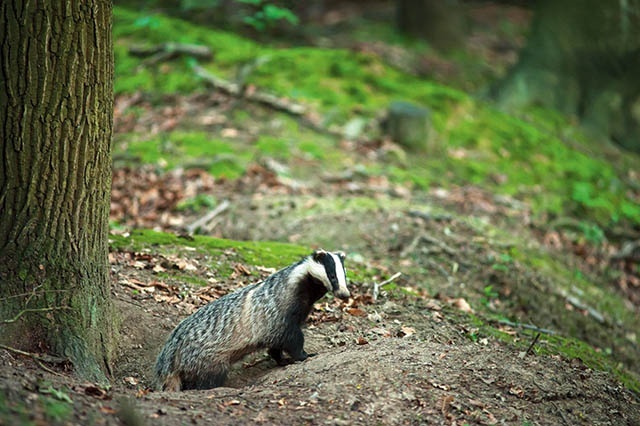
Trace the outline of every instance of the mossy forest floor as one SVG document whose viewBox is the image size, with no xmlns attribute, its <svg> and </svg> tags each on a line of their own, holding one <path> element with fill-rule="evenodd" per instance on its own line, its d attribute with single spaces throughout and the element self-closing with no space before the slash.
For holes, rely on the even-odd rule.
<svg viewBox="0 0 640 426">
<path fill-rule="evenodd" d="M 446 98 L 434 120 L 439 148 L 425 155 L 410 154 L 375 131 L 376 111 L 367 111 L 371 104 L 356 105 L 361 81 L 374 81 L 386 66 L 373 55 L 361 66 L 373 74 L 361 75 L 351 88 L 330 86 L 351 105 L 321 131 L 290 115 L 203 88 L 185 93 L 136 92 L 122 69 L 116 102 L 110 248 L 114 299 L 120 315 L 120 343 L 114 358 L 111 390 L 79 381 L 62 365 L 0 349 L 0 424 L 142 425 L 221 424 L 541 424 L 640 424 L 640 287 L 637 258 L 630 243 L 637 239 L 638 159 L 609 148 L 605 153 L 572 138 L 580 132 L 568 124 L 531 116 L 528 123 L 495 111 L 443 86 L 425 88 L 434 103 Z M 327 297 L 318 303 L 305 330 L 307 351 L 317 356 L 280 368 L 261 351 L 236 364 L 224 388 L 176 393 L 152 391 L 152 366 L 165 339 L 180 320 L 210 301 L 293 262 L 316 247 L 345 251 L 352 298 L 346 302 Z M 132 12 L 116 9 L 116 45 L 143 37 L 129 27 L 156 38 L 155 27 Z M 302 78 L 275 76 L 271 87 L 262 71 L 256 81 L 279 95 L 291 95 L 282 84 L 304 84 Z M 333 114 L 326 98 L 307 102 L 316 124 Z M 214 39 L 220 43 L 220 66 L 229 66 L 222 34 L 201 31 L 198 41 Z M 173 61 L 158 68 L 157 81 L 178 81 Z M 340 75 L 355 72 L 343 51 Z M 318 53 L 311 49 L 296 54 L 310 60 Z M 245 46 L 238 51 L 249 57 L 256 48 Z M 350 135 L 336 138 L 336 128 Z M 384 96 L 392 97 L 396 81 Z"/>
</svg>

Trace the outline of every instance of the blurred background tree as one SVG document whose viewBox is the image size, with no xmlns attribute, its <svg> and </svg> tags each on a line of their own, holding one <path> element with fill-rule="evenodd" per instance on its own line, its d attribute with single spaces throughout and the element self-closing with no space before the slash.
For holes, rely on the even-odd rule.
<svg viewBox="0 0 640 426">
<path fill-rule="evenodd" d="M 463 4 L 457 0 L 396 0 L 397 5 L 396 16 L 398 30 L 409 35 L 425 39 L 436 48 L 445 50 L 463 47 L 468 30 L 468 23 Z"/>
<path fill-rule="evenodd" d="M 492 97 L 503 107 L 509 109 L 532 105 L 554 108 L 568 115 L 578 117 L 583 124 L 599 136 L 605 136 L 627 149 L 640 152 L 640 2 L 636 0 L 568 0 L 564 1 L 540 0 L 535 3 L 535 14 L 527 44 L 520 54 L 518 62 L 506 77 L 492 88 Z"/>
</svg>

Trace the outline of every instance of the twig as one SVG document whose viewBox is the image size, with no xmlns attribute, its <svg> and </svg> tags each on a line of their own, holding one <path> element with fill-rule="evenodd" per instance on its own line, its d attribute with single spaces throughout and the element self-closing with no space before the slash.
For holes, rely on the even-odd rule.
<svg viewBox="0 0 640 426">
<path fill-rule="evenodd" d="M 41 285 L 40 285 L 35 288 L 32 291 L 8 296 L 0 298 L 0 302 L 1 301 L 17 298 L 28 296 L 27 302 L 30 301 L 33 296 L 37 294 L 54 293 L 62 293 L 68 291 L 66 290 L 49 290 L 40 293 L 36 292 L 37 288 L 41 287 Z"/>
<path fill-rule="evenodd" d="M 439 247 L 441 249 L 446 253 L 453 256 L 456 254 L 456 251 L 452 248 L 442 241 L 430 236 L 426 234 L 422 234 L 421 236 L 423 240 L 424 240 Z"/>
<path fill-rule="evenodd" d="M 63 377 L 63 375 L 51 369 L 46 366 L 40 361 L 36 359 L 35 358 L 35 362 L 43 369 L 51 374 L 52 374 Z"/>
<path fill-rule="evenodd" d="M 423 241 L 431 244 L 437 246 L 441 250 L 447 254 L 451 256 L 456 256 L 456 251 L 445 243 L 444 242 L 426 234 L 427 233 L 421 233 L 415 237 L 412 241 L 401 253 L 401 257 L 404 257 L 415 250 L 418 245 Z"/>
<path fill-rule="evenodd" d="M 449 274 L 445 268 L 438 263 L 433 260 L 434 259 L 428 258 L 427 257 L 426 262 L 426 263 L 439 271 L 445 278 L 449 279 L 451 278 L 451 274 Z"/>
<path fill-rule="evenodd" d="M 0 321 L 1 324 L 8 324 L 16 322 L 18 319 L 26 313 L 33 312 L 44 312 L 63 309 L 69 309 L 69 307 L 65 306 L 61 306 L 63 307 L 55 307 L 33 308 L 27 308 L 19 312 L 13 318 Z"/>
<path fill-rule="evenodd" d="M 541 333 L 538 332 L 525 353 L 525 356 L 530 355 L 541 334 Z"/>
<path fill-rule="evenodd" d="M 379 294 L 379 289 L 385 285 L 390 283 L 402 275 L 402 272 L 398 272 L 396 273 L 386 280 L 380 283 L 374 282 L 374 286 L 372 294 L 373 301 L 376 301 Z"/>
<path fill-rule="evenodd" d="M 517 328 L 521 328 L 535 331 L 541 333 L 547 334 L 549 335 L 553 335 L 557 334 L 556 331 L 548 329 L 540 328 L 531 324 L 522 323 L 518 323 L 507 320 L 497 320 L 497 323 Z"/>
<path fill-rule="evenodd" d="M 203 227 L 217 216 L 226 210 L 227 210 L 230 204 L 228 200 L 224 200 L 212 210 L 185 228 L 189 234 L 193 234 L 197 230 Z"/>
<path fill-rule="evenodd" d="M 568 421 L 564 414 L 563 410 L 562 410 L 552 401 L 550 401 L 551 404 L 556 410 L 560 415 L 565 425 L 569 425 L 572 424 L 572 423 Z"/>
<path fill-rule="evenodd" d="M 66 358 L 57 357 L 49 355 L 41 355 L 33 353 L 20 350 L 6 345 L 0 344 L 0 348 L 20 355 L 29 357 L 37 361 L 41 361 L 50 363 L 55 364 L 63 364 L 68 362 L 68 359 Z"/>
<path fill-rule="evenodd" d="M 600 323 L 603 324 L 606 322 L 604 316 L 599 312 L 587 305 L 583 303 L 578 299 L 574 296 L 568 295 L 565 300 L 577 309 L 586 311 L 590 316 Z"/>
<path fill-rule="evenodd" d="M 453 216 L 448 214 L 435 214 L 428 212 L 424 212 L 415 210 L 411 210 L 406 213 L 411 217 L 414 217 L 422 219 L 425 221 L 449 221 L 453 220 Z"/>
<path fill-rule="evenodd" d="M 402 251 L 400 255 L 402 257 L 406 257 L 406 256 L 414 251 L 419 243 L 422 237 L 422 235 L 417 235 L 419 236 L 414 237 L 410 244 L 405 247 Z"/>
</svg>

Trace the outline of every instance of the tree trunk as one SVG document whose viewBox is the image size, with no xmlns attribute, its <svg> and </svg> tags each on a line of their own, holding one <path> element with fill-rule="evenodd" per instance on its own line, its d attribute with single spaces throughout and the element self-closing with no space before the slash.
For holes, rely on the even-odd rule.
<svg viewBox="0 0 640 426">
<path fill-rule="evenodd" d="M 493 88 L 492 95 L 504 109 L 519 108 L 530 105 L 542 105 L 579 118 L 584 125 L 598 136 L 602 135 L 629 149 L 640 151 L 640 63 L 640 0 L 617 1 L 583 0 L 541 0 L 536 3 L 534 19 L 527 45 L 520 55 L 519 61 L 505 78 Z"/>
<path fill-rule="evenodd" d="M 69 358 L 78 374 L 83 378 L 105 384 L 113 352 L 115 339 L 114 313 L 112 308 L 108 259 L 108 222 L 111 176 L 110 144 L 112 131 L 113 87 L 112 4 L 107 0 L 69 0 L 65 2 L 29 2 L 21 0 L 1 0 L 0 5 L 0 163 L 0 340 L 6 345 L 38 352 L 49 352 Z"/>
<path fill-rule="evenodd" d="M 463 47 L 465 36 L 468 30 L 467 16 L 463 5 L 457 0 L 396 0 L 396 25 L 399 31 L 425 40 L 437 49 L 444 50 L 450 50 Z"/>
</svg>

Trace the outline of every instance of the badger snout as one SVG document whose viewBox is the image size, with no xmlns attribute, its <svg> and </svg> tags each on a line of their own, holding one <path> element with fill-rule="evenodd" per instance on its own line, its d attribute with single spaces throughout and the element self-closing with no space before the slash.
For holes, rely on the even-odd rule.
<svg viewBox="0 0 640 426">
<path fill-rule="evenodd" d="M 345 300 L 349 299 L 350 295 L 350 292 L 346 289 L 339 289 L 333 294 L 337 297 L 343 300 Z"/>
</svg>

